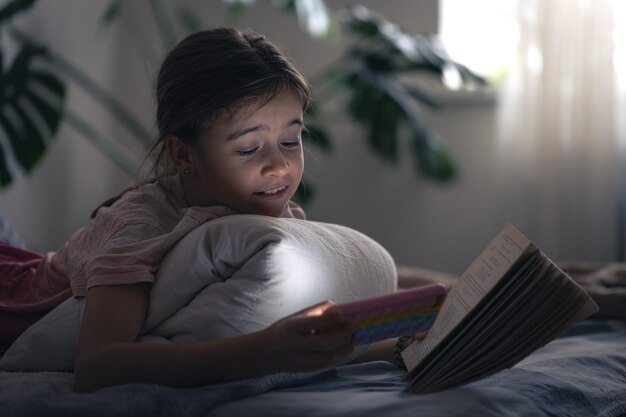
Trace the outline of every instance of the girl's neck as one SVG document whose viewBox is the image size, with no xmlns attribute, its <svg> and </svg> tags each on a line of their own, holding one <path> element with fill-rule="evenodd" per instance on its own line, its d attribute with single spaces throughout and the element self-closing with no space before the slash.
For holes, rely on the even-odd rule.
<svg viewBox="0 0 626 417">
<path fill-rule="evenodd" d="M 183 193 L 183 199 L 187 207 L 199 206 L 200 207 L 206 207 L 218 205 L 222 205 L 220 202 L 207 195 L 206 190 L 200 190 L 199 184 L 191 177 L 178 174 L 180 180 Z"/>
</svg>

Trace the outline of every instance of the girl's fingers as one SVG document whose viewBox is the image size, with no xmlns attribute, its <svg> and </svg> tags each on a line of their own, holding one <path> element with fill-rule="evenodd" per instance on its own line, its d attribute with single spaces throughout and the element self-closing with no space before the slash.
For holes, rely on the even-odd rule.
<svg viewBox="0 0 626 417">
<path fill-rule="evenodd" d="M 305 317 L 293 317 L 287 325 L 291 327 L 287 330 L 293 334 L 298 335 L 296 342 L 300 349 L 312 352 L 328 352 L 334 350 L 343 346 L 352 344 L 352 327 L 350 323 L 346 322 L 339 311 L 328 311 L 321 316 Z"/>
<path fill-rule="evenodd" d="M 301 334 L 312 334 L 312 335 L 332 332 L 344 330 L 345 327 L 350 325 L 344 319 L 341 313 L 337 310 L 328 310 L 328 307 L 323 314 L 314 316 L 293 316 L 288 324 L 291 331 Z"/>
<path fill-rule="evenodd" d="M 327 300 L 314 305 L 301 310 L 293 314 L 293 316 L 304 316 L 308 317 L 313 316 L 319 316 L 323 314 L 327 309 L 335 305 L 333 302 Z"/>
<path fill-rule="evenodd" d="M 353 338 L 351 329 L 348 328 L 343 331 L 335 333 L 315 335 L 306 338 L 305 345 L 307 351 L 318 352 L 331 352 L 349 346 L 351 351 L 353 347 Z"/>
</svg>

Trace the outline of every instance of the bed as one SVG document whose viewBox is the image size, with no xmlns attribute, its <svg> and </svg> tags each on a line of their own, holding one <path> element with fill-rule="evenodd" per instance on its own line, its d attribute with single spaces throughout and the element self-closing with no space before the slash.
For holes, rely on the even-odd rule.
<svg viewBox="0 0 626 417">
<path fill-rule="evenodd" d="M 583 321 L 555 340 L 536 351 L 515 366 L 475 382 L 433 394 L 417 395 L 406 393 L 405 373 L 391 363 L 385 361 L 343 365 L 310 373 L 287 374 L 279 373 L 255 379 L 188 389 L 142 384 L 132 384 L 108 388 L 86 394 L 75 393 L 71 360 L 82 307 L 80 302 L 71 301 L 27 333 L 0 361 L 0 408 L 2 416 L 138 416 L 385 416 L 596 416 L 609 417 L 626 416 L 626 323 L 622 321 L 598 316 Z M 375 242 L 354 230 L 334 225 L 285 219 L 266 219 L 259 229 L 258 219 L 242 217 L 211 221 L 182 240 L 162 264 L 150 304 L 160 306 L 151 311 L 142 335 L 143 342 L 172 343 L 223 337 L 231 332 L 245 332 L 267 324 L 298 307 L 329 298 L 340 301 L 397 290 L 397 272 L 389 254 Z M 173 294 L 173 283 L 183 273 L 192 283 L 185 291 Z M 219 325 L 215 329 L 196 325 L 198 311 Z M 446 274 L 425 273 L 426 281 L 453 279 Z M 224 302 L 239 306 L 240 314 L 224 314 Z M 423 284 L 420 280 L 404 279 L 399 286 L 408 287 Z M 280 284 L 292 289 L 289 298 L 280 298 Z M 299 294 L 292 285 L 295 278 L 303 290 Z M 354 277 L 338 284 L 336 276 Z"/>
</svg>

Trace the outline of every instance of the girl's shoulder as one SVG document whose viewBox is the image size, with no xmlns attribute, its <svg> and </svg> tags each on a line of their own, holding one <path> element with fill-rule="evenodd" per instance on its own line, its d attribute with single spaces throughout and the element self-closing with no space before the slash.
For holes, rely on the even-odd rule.
<svg viewBox="0 0 626 417">
<path fill-rule="evenodd" d="M 186 209 L 181 188 L 176 178 L 167 178 L 160 180 L 145 181 L 127 189 L 107 204 L 100 205 L 90 223 L 105 225 L 109 229 L 118 229 L 124 225 L 135 224 L 145 224 L 166 231 L 172 228 L 184 216 Z"/>
<path fill-rule="evenodd" d="M 177 209 L 182 209 L 186 208 L 182 186 L 178 176 L 170 176 L 159 180 L 153 179 L 142 182 L 124 191 L 120 196 L 119 200 L 120 204 L 131 204 L 148 205 L 148 208 L 152 205 L 160 205 L 165 204 Z"/>
<path fill-rule="evenodd" d="M 174 233 L 177 225 L 185 215 L 186 210 L 170 189 L 156 182 L 147 182 L 128 189 L 109 205 L 101 206 L 87 225 L 74 233 L 62 248 L 53 256 L 51 268 L 68 277 L 75 296 L 85 296 L 89 287 L 96 285 L 112 285 L 123 283 L 154 281 L 154 277 L 152 273 L 166 252 L 178 240 Z"/>
</svg>

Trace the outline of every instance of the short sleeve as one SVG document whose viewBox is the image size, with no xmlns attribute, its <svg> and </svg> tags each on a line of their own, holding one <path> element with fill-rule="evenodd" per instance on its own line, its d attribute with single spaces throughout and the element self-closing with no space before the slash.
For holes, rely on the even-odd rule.
<svg viewBox="0 0 626 417">
<path fill-rule="evenodd" d="M 86 289 L 99 285 L 107 285 L 126 284 L 142 282 L 154 282 L 157 268 L 169 246 L 165 244 L 162 232 L 155 226 L 148 224 L 130 224 L 124 226 L 107 240 L 86 262 L 84 272 L 87 277 Z"/>
</svg>

